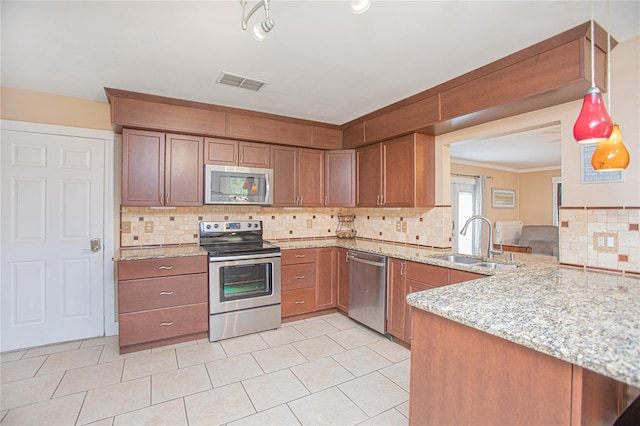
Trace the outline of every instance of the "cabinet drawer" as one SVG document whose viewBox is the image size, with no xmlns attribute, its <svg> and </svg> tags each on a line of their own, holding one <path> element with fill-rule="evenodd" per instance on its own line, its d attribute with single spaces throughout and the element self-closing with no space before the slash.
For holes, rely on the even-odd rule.
<svg viewBox="0 0 640 426">
<path fill-rule="evenodd" d="M 316 249 L 296 249 L 294 250 L 282 250 L 282 265 L 287 265 L 303 263 L 316 262 Z"/>
<path fill-rule="evenodd" d="M 118 285 L 118 308 L 120 313 L 124 313 L 206 302 L 208 301 L 208 281 L 206 273 L 165 277 L 120 281 Z"/>
<path fill-rule="evenodd" d="M 118 280 L 124 280 L 144 278 L 149 278 L 165 276 L 190 274 L 195 273 L 206 273 L 208 269 L 208 260 L 207 256 L 193 256 L 186 257 L 154 259 L 123 261 L 118 263 Z"/>
<path fill-rule="evenodd" d="M 316 263 L 304 263 L 306 264 L 287 265 L 281 267 L 281 275 L 282 291 L 311 287 L 314 287 L 316 283 Z"/>
<path fill-rule="evenodd" d="M 407 273 L 406 275 L 407 279 L 436 286 L 444 286 L 449 284 L 449 272 L 448 268 L 413 262 L 407 262 Z"/>
<path fill-rule="evenodd" d="M 122 314 L 119 315 L 119 341 L 120 347 L 141 343 L 201 332 L 208 330 L 209 311 L 207 302 L 197 304 L 139 312 Z"/>
<path fill-rule="evenodd" d="M 315 311 L 315 288 L 304 288 L 306 289 L 301 289 L 282 292 L 282 299 L 281 303 L 282 311 L 282 317 L 283 317 Z"/>
</svg>

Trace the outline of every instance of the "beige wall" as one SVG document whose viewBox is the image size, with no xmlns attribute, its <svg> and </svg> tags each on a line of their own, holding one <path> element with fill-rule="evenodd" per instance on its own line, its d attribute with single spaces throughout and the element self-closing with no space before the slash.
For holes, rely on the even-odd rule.
<svg viewBox="0 0 640 426">
<path fill-rule="evenodd" d="M 560 177 L 560 170 L 519 173 L 465 164 L 451 163 L 451 174 L 480 175 L 491 176 L 487 181 L 487 209 L 486 216 L 493 221 L 520 220 L 527 225 L 553 225 L 552 213 L 553 203 L 553 196 L 552 177 Z M 491 203 L 491 188 L 508 189 L 516 190 L 516 205 L 515 209 L 492 208 Z"/>
<path fill-rule="evenodd" d="M 522 173 L 518 175 L 519 179 L 519 191 L 521 195 L 519 205 L 520 220 L 527 225 L 553 225 L 553 185 L 552 178 L 560 176 L 560 169 L 556 170 Z"/>
<path fill-rule="evenodd" d="M 103 130 L 112 130 L 109 104 L 68 97 L 5 87 L 1 87 L 0 92 L 0 118 L 7 120 L 31 122 Z"/>
</svg>

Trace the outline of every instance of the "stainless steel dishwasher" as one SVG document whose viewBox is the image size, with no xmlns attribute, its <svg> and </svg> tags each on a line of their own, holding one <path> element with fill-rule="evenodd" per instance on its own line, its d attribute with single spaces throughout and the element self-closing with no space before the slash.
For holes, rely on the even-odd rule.
<svg viewBox="0 0 640 426">
<path fill-rule="evenodd" d="M 387 257 L 358 251 L 348 251 L 350 286 L 349 284 L 349 317 L 382 334 L 386 334 L 386 289 L 387 267 Z"/>
</svg>

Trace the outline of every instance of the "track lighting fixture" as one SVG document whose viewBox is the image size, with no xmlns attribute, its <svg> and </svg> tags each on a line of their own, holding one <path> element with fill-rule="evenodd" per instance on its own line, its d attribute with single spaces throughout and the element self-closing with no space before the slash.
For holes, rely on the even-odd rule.
<svg viewBox="0 0 640 426">
<path fill-rule="evenodd" d="M 275 26 L 275 21 L 270 18 L 269 11 L 270 0 L 261 0 L 247 12 L 246 10 L 247 4 L 247 0 L 240 0 L 242 7 L 242 29 L 246 30 L 248 26 L 248 21 L 256 11 L 263 7 L 265 12 L 265 19 L 255 24 L 252 30 L 252 34 L 256 40 L 263 41 L 267 35 Z"/>
<path fill-rule="evenodd" d="M 357 14 L 362 14 L 366 12 L 369 8 L 371 4 L 371 0 L 351 0 L 350 3 L 350 8 L 352 13 Z"/>
</svg>

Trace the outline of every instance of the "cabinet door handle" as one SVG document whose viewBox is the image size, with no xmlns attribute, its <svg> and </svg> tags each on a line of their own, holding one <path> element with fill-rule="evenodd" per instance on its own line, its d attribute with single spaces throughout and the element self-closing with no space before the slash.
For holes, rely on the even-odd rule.
<svg viewBox="0 0 640 426">
<path fill-rule="evenodd" d="M 174 293 L 174 291 L 163 291 L 158 294 L 160 295 L 173 295 Z"/>
<path fill-rule="evenodd" d="M 173 322 L 164 322 L 159 325 L 162 327 L 167 326 L 171 326 L 175 323 Z"/>
<path fill-rule="evenodd" d="M 377 200 L 376 205 L 380 206 L 381 204 L 381 196 L 379 195 L 377 195 Z"/>
<path fill-rule="evenodd" d="M 404 275 L 405 263 L 401 263 L 400 266 L 401 264 L 400 275 L 402 276 Z"/>
<path fill-rule="evenodd" d="M 382 206 L 384 206 L 384 194 L 380 195 L 380 201 L 381 199 L 380 204 Z"/>
<path fill-rule="evenodd" d="M 170 193 L 166 193 L 165 198 L 165 202 L 168 203 L 170 202 Z"/>
<path fill-rule="evenodd" d="M 303 279 L 306 277 L 303 275 L 298 275 L 300 276 L 295 276 L 294 279 Z"/>
<path fill-rule="evenodd" d="M 298 205 L 302 206 L 303 204 L 303 197 L 304 196 L 300 195 L 300 204 Z"/>
<path fill-rule="evenodd" d="M 328 197 L 329 196 L 325 195 L 325 200 L 324 204 L 327 205 L 328 203 Z"/>
<path fill-rule="evenodd" d="M 303 304 L 306 302 L 302 301 L 296 301 L 295 304 Z"/>
<path fill-rule="evenodd" d="M 294 255 L 295 258 L 303 258 L 307 255 L 301 254 L 303 255 Z"/>
<path fill-rule="evenodd" d="M 159 266 L 158 269 L 161 270 L 172 270 L 173 268 L 173 266 Z"/>
<path fill-rule="evenodd" d="M 160 205 L 164 204 L 164 194 L 159 194 L 159 204 L 162 204 Z"/>
</svg>

